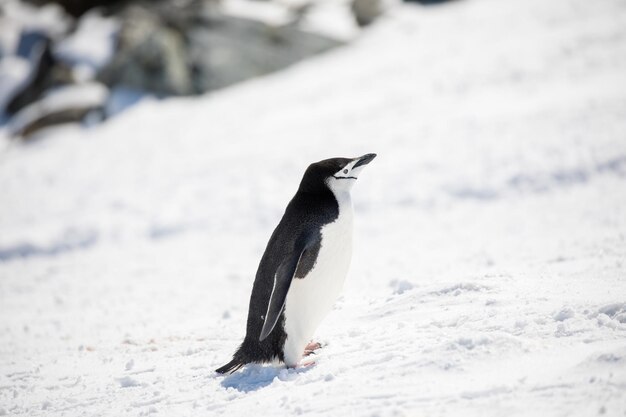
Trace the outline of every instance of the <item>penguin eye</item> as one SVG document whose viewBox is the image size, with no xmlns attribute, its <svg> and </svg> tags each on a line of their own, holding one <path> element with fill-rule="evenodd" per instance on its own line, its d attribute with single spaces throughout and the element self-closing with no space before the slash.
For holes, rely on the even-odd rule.
<svg viewBox="0 0 626 417">
<path fill-rule="evenodd" d="M 344 169 L 343 172 L 345 174 L 349 173 L 348 172 L 348 169 Z"/>
</svg>

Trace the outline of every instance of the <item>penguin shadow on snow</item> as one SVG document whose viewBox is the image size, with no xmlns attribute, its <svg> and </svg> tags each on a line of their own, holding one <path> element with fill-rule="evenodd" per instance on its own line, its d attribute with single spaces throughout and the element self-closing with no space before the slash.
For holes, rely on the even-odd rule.
<svg viewBox="0 0 626 417">
<path fill-rule="evenodd" d="M 221 381 L 220 385 L 225 388 L 233 388 L 241 392 L 247 393 L 258 390 L 271 384 L 277 378 L 282 381 L 289 381 L 297 379 L 299 375 L 307 372 L 314 366 L 308 366 L 288 369 L 283 367 L 278 367 L 267 365 L 249 364 L 244 369 L 227 376 Z"/>
</svg>

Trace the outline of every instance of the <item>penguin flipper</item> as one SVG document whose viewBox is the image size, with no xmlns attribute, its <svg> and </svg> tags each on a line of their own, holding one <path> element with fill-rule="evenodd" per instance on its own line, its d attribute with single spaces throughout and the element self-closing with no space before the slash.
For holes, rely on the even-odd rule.
<svg viewBox="0 0 626 417">
<path fill-rule="evenodd" d="M 259 340 L 262 341 L 272 332 L 283 310 L 286 300 L 287 294 L 301 258 L 306 250 L 314 241 L 313 236 L 308 236 L 303 239 L 300 239 L 300 243 L 296 245 L 293 251 L 288 254 L 278 267 L 274 277 L 274 283 L 263 325 Z"/>
</svg>

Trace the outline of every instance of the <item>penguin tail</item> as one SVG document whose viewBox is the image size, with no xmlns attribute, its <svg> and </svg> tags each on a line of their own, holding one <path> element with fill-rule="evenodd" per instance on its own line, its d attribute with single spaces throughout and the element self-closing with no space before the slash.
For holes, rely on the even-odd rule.
<svg viewBox="0 0 626 417">
<path fill-rule="evenodd" d="M 217 369 L 216 368 L 216 372 L 222 374 L 230 374 L 236 371 L 246 364 L 238 358 L 234 357 L 230 362 L 221 367 Z"/>
</svg>

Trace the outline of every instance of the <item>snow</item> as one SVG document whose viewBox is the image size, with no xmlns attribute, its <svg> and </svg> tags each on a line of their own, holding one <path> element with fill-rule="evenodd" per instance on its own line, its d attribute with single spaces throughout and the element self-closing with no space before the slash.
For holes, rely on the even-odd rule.
<svg viewBox="0 0 626 417">
<path fill-rule="evenodd" d="M 250 19 L 264 22 L 269 25 L 284 25 L 290 23 L 293 19 L 290 15 L 288 8 L 283 5 L 273 2 L 257 2 L 250 0 L 228 0 L 223 3 L 220 9 L 221 12 L 227 15 Z"/>
<path fill-rule="evenodd" d="M 75 67 L 74 72 L 79 74 L 81 80 L 93 79 L 98 71 L 108 64 L 113 57 L 115 45 L 115 38 L 119 30 L 120 23 L 115 17 L 103 17 L 100 10 L 95 10 L 89 12 L 80 19 L 77 29 L 70 35 L 58 44 L 55 50 L 55 56 Z"/>
<path fill-rule="evenodd" d="M 318 33 L 335 39 L 347 41 L 351 40 L 357 37 L 360 31 L 355 19 L 350 9 L 350 5 L 351 1 L 326 0 L 312 2 L 313 6 L 308 9 L 304 15 L 302 20 L 301 27 L 309 32 Z"/>
<path fill-rule="evenodd" d="M 542 0 L 476 0 L 431 7 L 400 5 L 352 44 L 277 73 L 202 97 L 142 101 L 99 126 L 87 129 L 75 126 L 48 130 L 40 141 L 5 148 L 0 156 L 0 413 L 11 415 L 247 415 L 261 410 L 268 415 L 437 415 L 622 416 L 626 411 L 626 133 L 626 10 L 621 1 Z M 309 162 L 332 156 L 356 156 L 377 152 L 353 189 L 355 231 L 353 261 L 341 299 L 318 330 L 316 340 L 323 344 L 312 366 L 289 369 L 255 364 L 227 377 L 217 376 L 212 370 L 228 361 L 243 335 L 252 280 L 264 246 Z"/>
<path fill-rule="evenodd" d="M 47 4 L 41 7 L 37 7 L 17 0 L 3 0 L 0 6 L 0 35 L 5 51 L 11 51 L 17 47 L 17 43 L 20 39 L 14 35 L 19 34 L 20 30 L 25 31 L 35 31 L 44 33 L 51 38 L 56 38 L 62 36 L 67 30 L 71 23 L 70 19 L 64 12 L 61 6 L 56 4 Z"/>
<path fill-rule="evenodd" d="M 349 1 L 343 0 L 316 0 L 311 2 L 296 0 L 291 0 L 264 2 L 259 2 L 252 0 L 226 0 L 220 3 L 220 12 L 231 16 L 255 20 L 263 22 L 270 26 L 282 26 L 292 24 L 301 19 L 298 26 L 303 30 L 342 41 L 348 41 L 354 39 L 359 33 L 359 29 L 349 7 Z M 300 10 L 302 11 L 302 15 L 298 16 Z"/>
<path fill-rule="evenodd" d="M 31 69 L 28 60 L 17 56 L 5 56 L 0 61 L 0 112 L 3 112 L 7 105 L 17 92 L 28 80 Z"/>
</svg>

